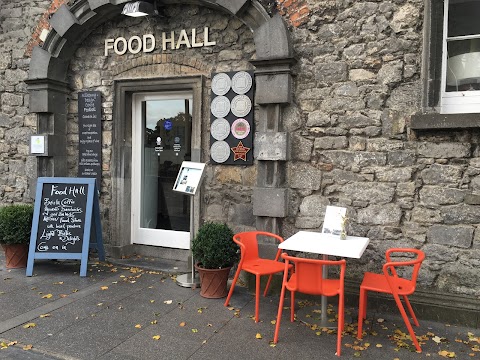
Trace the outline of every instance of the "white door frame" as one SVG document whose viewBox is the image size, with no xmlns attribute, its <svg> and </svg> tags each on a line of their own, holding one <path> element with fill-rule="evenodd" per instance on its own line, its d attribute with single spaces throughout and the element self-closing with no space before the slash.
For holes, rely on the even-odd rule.
<svg viewBox="0 0 480 360">
<path fill-rule="evenodd" d="M 157 246 L 181 249 L 190 249 L 191 237 L 190 232 L 159 229 L 142 228 L 140 225 L 141 193 L 141 175 L 143 171 L 142 150 L 144 146 L 143 125 L 142 121 L 138 121 L 142 118 L 142 101 L 159 100 L 189 99 L 193 100 L 193 95 L 192 91 L 163 91 L 165 92 L 147 93 L 135 93 L 132 97 L 132 185 L 131 194 L 132 192 L 131 202 L 131 240 L 132 244 L 150 245 Z"/>
</svg>

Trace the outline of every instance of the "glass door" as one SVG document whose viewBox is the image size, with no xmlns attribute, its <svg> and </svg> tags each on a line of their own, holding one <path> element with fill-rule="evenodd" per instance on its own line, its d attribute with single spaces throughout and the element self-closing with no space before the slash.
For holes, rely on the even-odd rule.
<svg viewBox="0 0 480 360">
<path fill-rule="evenodd" d="M 169 93 L 145 93 L 135 94 L 133 99 L 132 184 L 132 243 L 184 249 L 190 249 L 190 196 L 172 190 L 175 181 L 182 162 L 191 159 L 192 107 L 192 94 L 188 92 L 173 92 Z"/>
</svg>

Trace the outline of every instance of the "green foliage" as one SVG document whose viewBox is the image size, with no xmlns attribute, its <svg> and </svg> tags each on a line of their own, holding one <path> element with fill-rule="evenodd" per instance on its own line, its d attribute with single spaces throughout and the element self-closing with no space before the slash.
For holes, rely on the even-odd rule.
<svg viewBox="0 0 480 360">
<path fill-rule="evenodd" d="M 30 240 L 31 229 L 33 216 L 33 205 L 20 204 L 19 204 L 5 206 L 0 208 L 0 243 L 7 244 L 28 244 Z"/>
<path fill-rule="evenodd" d="M 192 253 L 195 260 L 204 268 L 211 269 L 223 268 L 233 266 L 235 262 L 239 260 L 239 247 L 233 240 L 233 231 L 225 224 L 210 222 L 205 222 L 199 229 L 197 234 L 192 243 Z"/>
</svg>

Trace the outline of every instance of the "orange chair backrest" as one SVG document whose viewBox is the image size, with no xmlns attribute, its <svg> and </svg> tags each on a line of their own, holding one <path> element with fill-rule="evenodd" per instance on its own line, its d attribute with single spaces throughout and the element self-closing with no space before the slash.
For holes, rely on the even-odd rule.
<svg viewBox="0 0 480 360">
<path fill-rule="evenodd" d="M 412 248 L 391 248 L 386 251 L 386 257 L 387 261 L 383 267 L 383 271 L 389 281 L 396 281 L 396 279 L 402 279 L 409 282 L 410 287 L 410 293 L 412 293 L 415 289 L 419 271 L 423 261 L 425 258 L 425 253 L 420 250 Z M 410 260 L 402 261 L 392 261 L 392 254 L 397 254 L 414 255 L 414 259 Z M 399 275 L 397 269 L 400 268 L 405 268 L 410 266 L 412 269 L 410 274 L 406 276 L 405 272 L 402 272 L 402 275 Z"/>
<path fill-rule="evenodd" d="M 241 262 L 246 261 L 255 260 L 259 258 L 258 237 L 263 235 L 270 238 L 275 238 L 279 243 L 283 242 L 283 238 L 275 234 L 267 232 L 261 231 L 248 231 L 235 234 L 233 237 L 234 242 L 238 244 L 241 250 Z M 280 257 L 280 249 L 276 254 L 275 261 Z"/>
<path fill-rule="evenodd" d="M 258 258 L 258 243 L 255 234 L 251 232 L 241 232 L 243 233 L 238 233 L 233 236 L 234 242 L 238 244 L 241 250 L 241 254 L 242 260 L 250 260 Z"/>
<path fill-rule="evenodd" d="M 343 290 L 346 265 L 346 260 L 326 260 L 301 258 L 290 256 L 285 253 L 281 255 L 285 262 L 284 282 L 286 281 L 288 274 L 288 267 L 290 262 L 294 264 L 295 287 L 288 289 L 306 294 L 331 296 L 339 294 Z M 338 279 L 332 279 L 330 271 L 329 275 L 329 279 L 323 279 L 323 266 L 338 267 L 340 270 Z M 335 287 L 331 285 L 336 284 Z"/>
</svg>

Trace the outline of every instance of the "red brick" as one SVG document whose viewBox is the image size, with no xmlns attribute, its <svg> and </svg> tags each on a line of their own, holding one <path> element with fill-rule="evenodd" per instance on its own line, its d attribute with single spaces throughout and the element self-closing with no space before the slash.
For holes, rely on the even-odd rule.
<svg viewBox="0 0 480 360">
<path fill-rule="evenodd" d="M 310 10 L 309 10 L 307 6 L 306 6 L 302 7 L 302 8 L 298 10 L 298 14 L 302 15 L 307 14 L 308 14 Z"/>
</svg>

